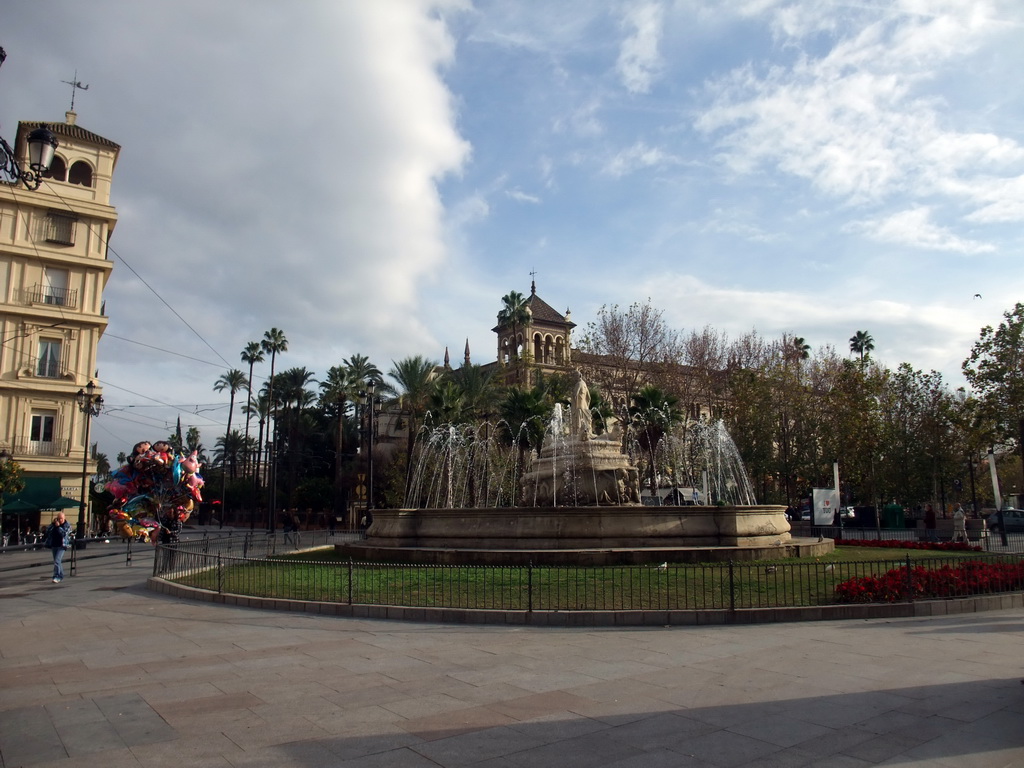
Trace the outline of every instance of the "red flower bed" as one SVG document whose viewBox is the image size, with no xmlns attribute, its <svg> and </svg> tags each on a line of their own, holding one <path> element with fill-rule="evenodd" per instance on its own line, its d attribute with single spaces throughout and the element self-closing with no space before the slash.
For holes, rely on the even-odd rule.
<svg viewBox="0 0 1024 768">
<path fill-rule="evenodd" d="M 902 540 L 886 540 L 836 539 L 834 544 L 839 545 L 866 547 L 924 550 L 982 552 L 982 547 L 963 542 L 914 541 Z"/>
<path fill-rule="evenodd" d="M 1024 586 L 1024 561 L 1016 563 L 999 563 L 967 562 L 955 567 L 947 565 L 936 569 L 928 569 L 920 565 L 893 569 L 881 576 L 853 578 L 837 585 L 834 592 L 838 603 L 898 602 L 912 599 L 945 598 L 1023 590 Z"/>
</svg>

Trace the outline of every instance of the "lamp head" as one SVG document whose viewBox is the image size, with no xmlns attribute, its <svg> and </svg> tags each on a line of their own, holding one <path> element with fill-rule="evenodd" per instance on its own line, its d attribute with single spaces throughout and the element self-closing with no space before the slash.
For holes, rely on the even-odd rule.
<svg viewBox="0 0 1024 768">
<path fill-rule="evenodd" d="M 55 151 L 59 144 L 55 136 L 46 125 L 42 125 L 30 133 L 27 138 L 27 142 L 29 150 L 29 163 L 31 170 L 38 174 L 48 170 L 52 162 Z"/>
</svg>

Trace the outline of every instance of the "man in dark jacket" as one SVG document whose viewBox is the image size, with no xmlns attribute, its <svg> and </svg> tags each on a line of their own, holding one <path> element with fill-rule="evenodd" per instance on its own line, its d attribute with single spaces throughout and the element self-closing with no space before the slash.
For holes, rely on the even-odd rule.
<svg viewBox="0 0 1024 768">
<path fill-rule="evenodd" d="M 70 547 L 71 535 L 71 525 L 66 519 L 65 514 L 61 511 L 57 515 L 52 524 L 48 527 L 45 537 L 45 545 L 52 551 L 53 561 L 53 583 L 60 583 L 64 577 L 62 562 L 65 551 Z"/>
</svg>

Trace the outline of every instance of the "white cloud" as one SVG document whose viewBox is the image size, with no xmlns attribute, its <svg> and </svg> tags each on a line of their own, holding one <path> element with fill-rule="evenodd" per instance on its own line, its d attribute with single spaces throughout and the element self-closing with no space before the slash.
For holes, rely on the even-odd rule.
<svg viewBox="0 0 1024 768">
<path fill-rule="evenodd" d="M 514 189 L 506 192 L 507 197 L 516 201 L 533 204 L 541 204 L 541 199 L 537 196 L 528 194 L 518 189 Z"/>
<path fill-rule="evenodd" d="M 641 141 L 619 152 L 606 162 L 603 168 L 603 173 L 615 177 L 621 177 L 645 168 L 658 167 L 671 164 L 678 164 L 679 160 L 661 149 L 656 147 L 651 147 Z"/>
<path fill-rule="evenodd" d="M 646 1 L 629 6 L 624 12 L 622 24 L 632 32 L 622 42 L 616 68 L 625 87 L 632 93 L 648 93 L 655 78 L 662 69 L 658 49 L 662 28 L 664 9 L 660 4 Z"/>
<path fill-rule="evenodd" d="M 924 205 L 879 219 L 856 222 L 847 227 L 852 230 L 858 230 L 875 240 L 922 249 L 957 252 L 971 254 L 990 252 L 996 250 L 991 244 L 968 240 L 957 236 L 947 229 L 937 225 L 931 220 L 931 210 Z"/>
</svg>

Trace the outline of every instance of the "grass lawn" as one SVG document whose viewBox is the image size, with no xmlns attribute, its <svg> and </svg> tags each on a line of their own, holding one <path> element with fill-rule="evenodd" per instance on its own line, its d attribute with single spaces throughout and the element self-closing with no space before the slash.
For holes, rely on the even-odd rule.
<svg viewBox="0 0 1024 768">
<path fill-rule="evenodd" d="M 452 566 L 352 563 L 332 548 L 283 556 L 265 561 L 225 560 L 221 568 L 198 568 L 176 579 L 191 586 L 237 594 L 289 599 L 365 604 L 515 610 L 681 610 L 824 605 L 834 603 L 835 585 L 854 577 L 877 576 L 906 565 L 908 555 L 913 564 L 931 568 L 981 558 L 997 560 L 982 553 L 970 553 L 841 546 L 833 552 L 814 559 L 793 558 L 751 563 L 653 566 L 562 567 Z"/>
</svg>

